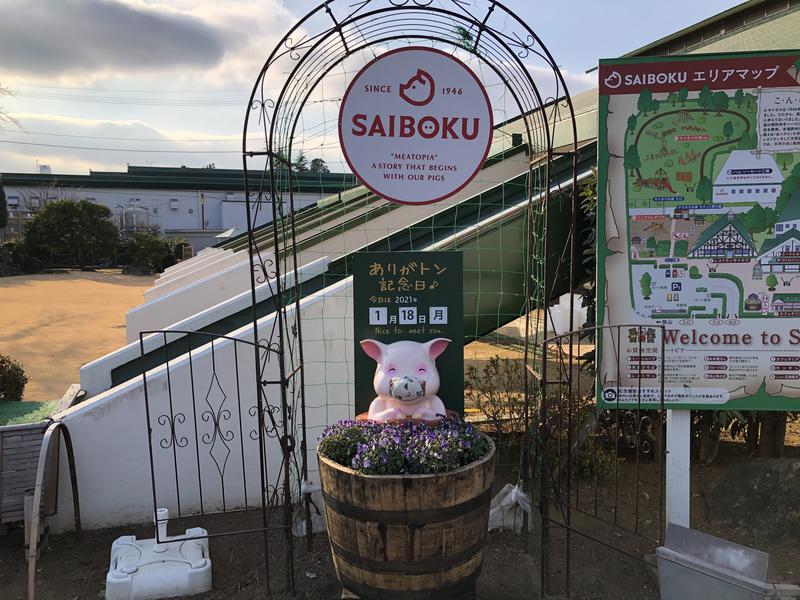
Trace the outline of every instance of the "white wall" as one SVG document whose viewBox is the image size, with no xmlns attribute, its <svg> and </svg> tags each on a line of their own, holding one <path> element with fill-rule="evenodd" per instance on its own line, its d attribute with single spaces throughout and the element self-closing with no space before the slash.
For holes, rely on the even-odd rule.
<svg viewBox="0 0 800 600">
<path fill-rule="evenodd" d="M 146 303 L 162 297 L 170 292 L 190 284 L 206 276 L 206 269 L 219 272 L 224 270 L 231 266 L 241 263 L 243 257 L 249 262 L 249 255 L 245 253 L 236 253 L 227 249 L 224 253 L 215 255 L 210 259 L 191 266 L 166 278 L 161 279 L 151 288 L 144 291 L 144 299 Z"/>
<path fill-rule="evenodd" d="M 143 378 L 138 378 L 92 398 L 56 416 L 69 427 L 75 450 L 82 523 L 88 529 L 152 522 L 153 507 L 148 444 L 153 448 L 158 505 L 169 507 L 171 515 L 178 515 L 174 468 L 177 463 L 183 513 L 199 511 L 199 486 L 202 482 L 205 511 L 220 507 L 224 490 L 227 508 L 243 505 L 246 496 L 251 506 L 259 497 L 259 464 L 258 443 L 249 436 L 256 428 L 255 406 L 254 359 L 248 345 L 236 344 L 238 362 L 234 362 L 234 341 L 218 340 L 207 345 L 173 361 L 146 374 L 152 443 L 148 441 Z M 326 425 L 353 416 L 353 348 L 351 283 L 349 279 L 301 301 L 304 343 L 306 416 L 310 478 L 318 482 L 314 452 L 318 436 Z M 56 532 L 72 528 L 72 507 L 65 453 L 61 452 L 59 510 L 49 521 Z M 275 484 L 281 455 L 277 439 L 267 436 L 268 483 Z M 264 379 L 277 379 L 278 360 L 265 361 Z M 236 340 L 253 340 L 250 324 L 231 334 Z M 270 404 L 279 403 L 278 389 L 272 384 L 264 389 Z M 169 415 L 183 415 L 175 420 L 177 446 L 169 436 Z M 259 321 L 260 332 L 269 332 L 274 324 L 273 315 Z M 224 439 L 212 429 L 215 419 L 219 420 Z M 299 440 L 299 411 L 294 436 Z M 225 478 L 220 478 L 219 465 L 224 464 Z M 293 320 L 293 306 L 288 317 Z"/>
<path fill-rule="evenodd" d="M 167 268 L 159 275 L 155 281 L 155 286 L 160 284 L 184 270 L 193 268 L 202 263 L 211 260 L 222 253 L 232 251 L 209 247 L 202 250 L 190 258 L 186 260 L 177 263 Z"/>
<path fill-rule="evenodd" d="M 112 387 L 112 370 L 139 358 L 141 350 L 138 334 L 134 341 L 108 354 L 82 366 L 80 370 L 81 389 L 86 390 L 88 396 L 92 397 L 106 391 Z M 207 326 L 251 306 L 251 294 L 248 290 L 177 322 L 172 323 L 162 329 L 184 331 L 198 331 Z M 326 256 L 299 268 L 299 281 L 305 282 L 328 270 L 329 260 Z M 272 279 L 256 287 L 256 300 L 260 302 L 272 297 L 275 289 L 276 280 Z M 150 352 L 163 346 L 164 338 L 163 334 L 153 334 L 143 338 L 145 352 Z M 291 287 L 294 283 L 294 277 L 291 273 L 282 277 L 285 286 Z M 175 338 L 168 337 L 168 342 Z"/>
<path fill-rule="evenodd" d="M 191 283 L 126 311 L 126 344 L 137 340 L 141 331 L 161 330 L 172 324 L 185 319 L 203 310 L 240 294 L 249 288 L 250 281 L 249 277 L 250 269 L 249 261 L 245 262 L 240 261 L 213 276 L 213 280 L 204 285 L 199 290 L 196 283 Z"/>
</svg>

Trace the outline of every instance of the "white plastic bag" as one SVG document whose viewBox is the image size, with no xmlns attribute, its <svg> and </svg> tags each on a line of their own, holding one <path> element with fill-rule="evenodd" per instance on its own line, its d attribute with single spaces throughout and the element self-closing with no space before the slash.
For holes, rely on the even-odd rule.
<svg viewBox="0 0 800 600">
<path fill-rule="evenodd" d="M 531 509 L 531 501 L 518 485 L 506 484 L 492 500 L 490 506 L 488 530 L 507 529 L 518 533 L 522 531 L 523 521 L 523 514 L 528 513 L 528 526 L 530 531 L 532 526 Z"/>
</svg>

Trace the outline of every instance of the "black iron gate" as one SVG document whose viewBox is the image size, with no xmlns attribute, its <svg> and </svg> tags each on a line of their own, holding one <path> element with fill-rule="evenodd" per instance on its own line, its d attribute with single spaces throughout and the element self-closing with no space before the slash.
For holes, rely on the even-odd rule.
<svg viewBox="0 0 800 600">
<path fill-rule="evenodd" d="M 153 514 L 160 508 L 168 508 L 171 519 L 197 515 L 202 519 L 216 515 L 258 512 L 260 519 L 243 519 L 235 525 L 209 529 L 208 533 L 169 538 L 173 540 L 255 533 L 263 535 L 266 591 L 270 592 L 271 567 L 270 562 L 271 546 L 278 538 L 285 541 L 282 568 L 287 589 L 294 589 L 292 516 L 302 477 L 302 466 L 297 463 L 287 404 L 281 401 L 279 391 L 287 388 L 287 379 L 269 378 L 269 363 L 275 361 L 276 348 L 261 342 L 195 331 L 170 330 L 141 332 L 139 344 L 142 357 L 147 349 L 156 345 L 163 347 L 164 361 L 160 369 L 142 373 L 148 432 Z M 177 345 L 184 346 L 185 352 L 173 359 L 170 355 Z"/>
<path fill-rule="evenodd" d="M 664 327 L 656 325 L 616 325 L 584 329 L 551 337 L 543 342 L 538 417 L 534 446 L 535 494 L 540 516 L 541 595 L 570 594 L 575 578 L 591 579 L 592 573 L 572 558 L 580 548 L 574 537 L 641 564 L 640 572 L 646 576 L 647 558 L 663 540 L 665 483 Z M 597 364 L 600 343 L 607 345 L 605 364 Z M 631 576 L 620 568 L 614 575 L 622 580 Z M 602 393 L 607 401 L 602 406 L 598 399 Z"/>
</svg>

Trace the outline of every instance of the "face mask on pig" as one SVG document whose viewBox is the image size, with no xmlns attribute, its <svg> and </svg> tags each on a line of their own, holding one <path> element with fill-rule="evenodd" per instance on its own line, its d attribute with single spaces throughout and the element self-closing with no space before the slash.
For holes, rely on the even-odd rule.
<svg viewBox="0 0 800 600">
<path fill-rule="evenodd" d="M 441 381 L 434 361 L 446 348 L 450 341 L 441 337 L 425 343 L 420 343 L 407 340 L 386 344 L 373 340 L 363 340 L 361 345 L 367 355 L 376 360 L 377 366 L 373 382 L 377 396 L 370 405 L 369 418 L 373 420 L 390 420 L 411 417 L 425 419 L 435 419 L 445 414 L 444 404 L 437 395 Z"/>
</svg>

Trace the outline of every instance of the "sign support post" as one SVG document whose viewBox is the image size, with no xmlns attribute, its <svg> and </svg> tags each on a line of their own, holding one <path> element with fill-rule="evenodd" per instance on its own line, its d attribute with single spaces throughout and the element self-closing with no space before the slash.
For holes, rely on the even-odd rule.
<svg viewBox="0 0 800 600">
<path fill-rule="evenodd" d="M 668 409 L 666 419 L 667 452 L 666 459 L 666 523 L 673 523 L 690 528 L 690 475 L 691 411 Z"/>
</svg>

